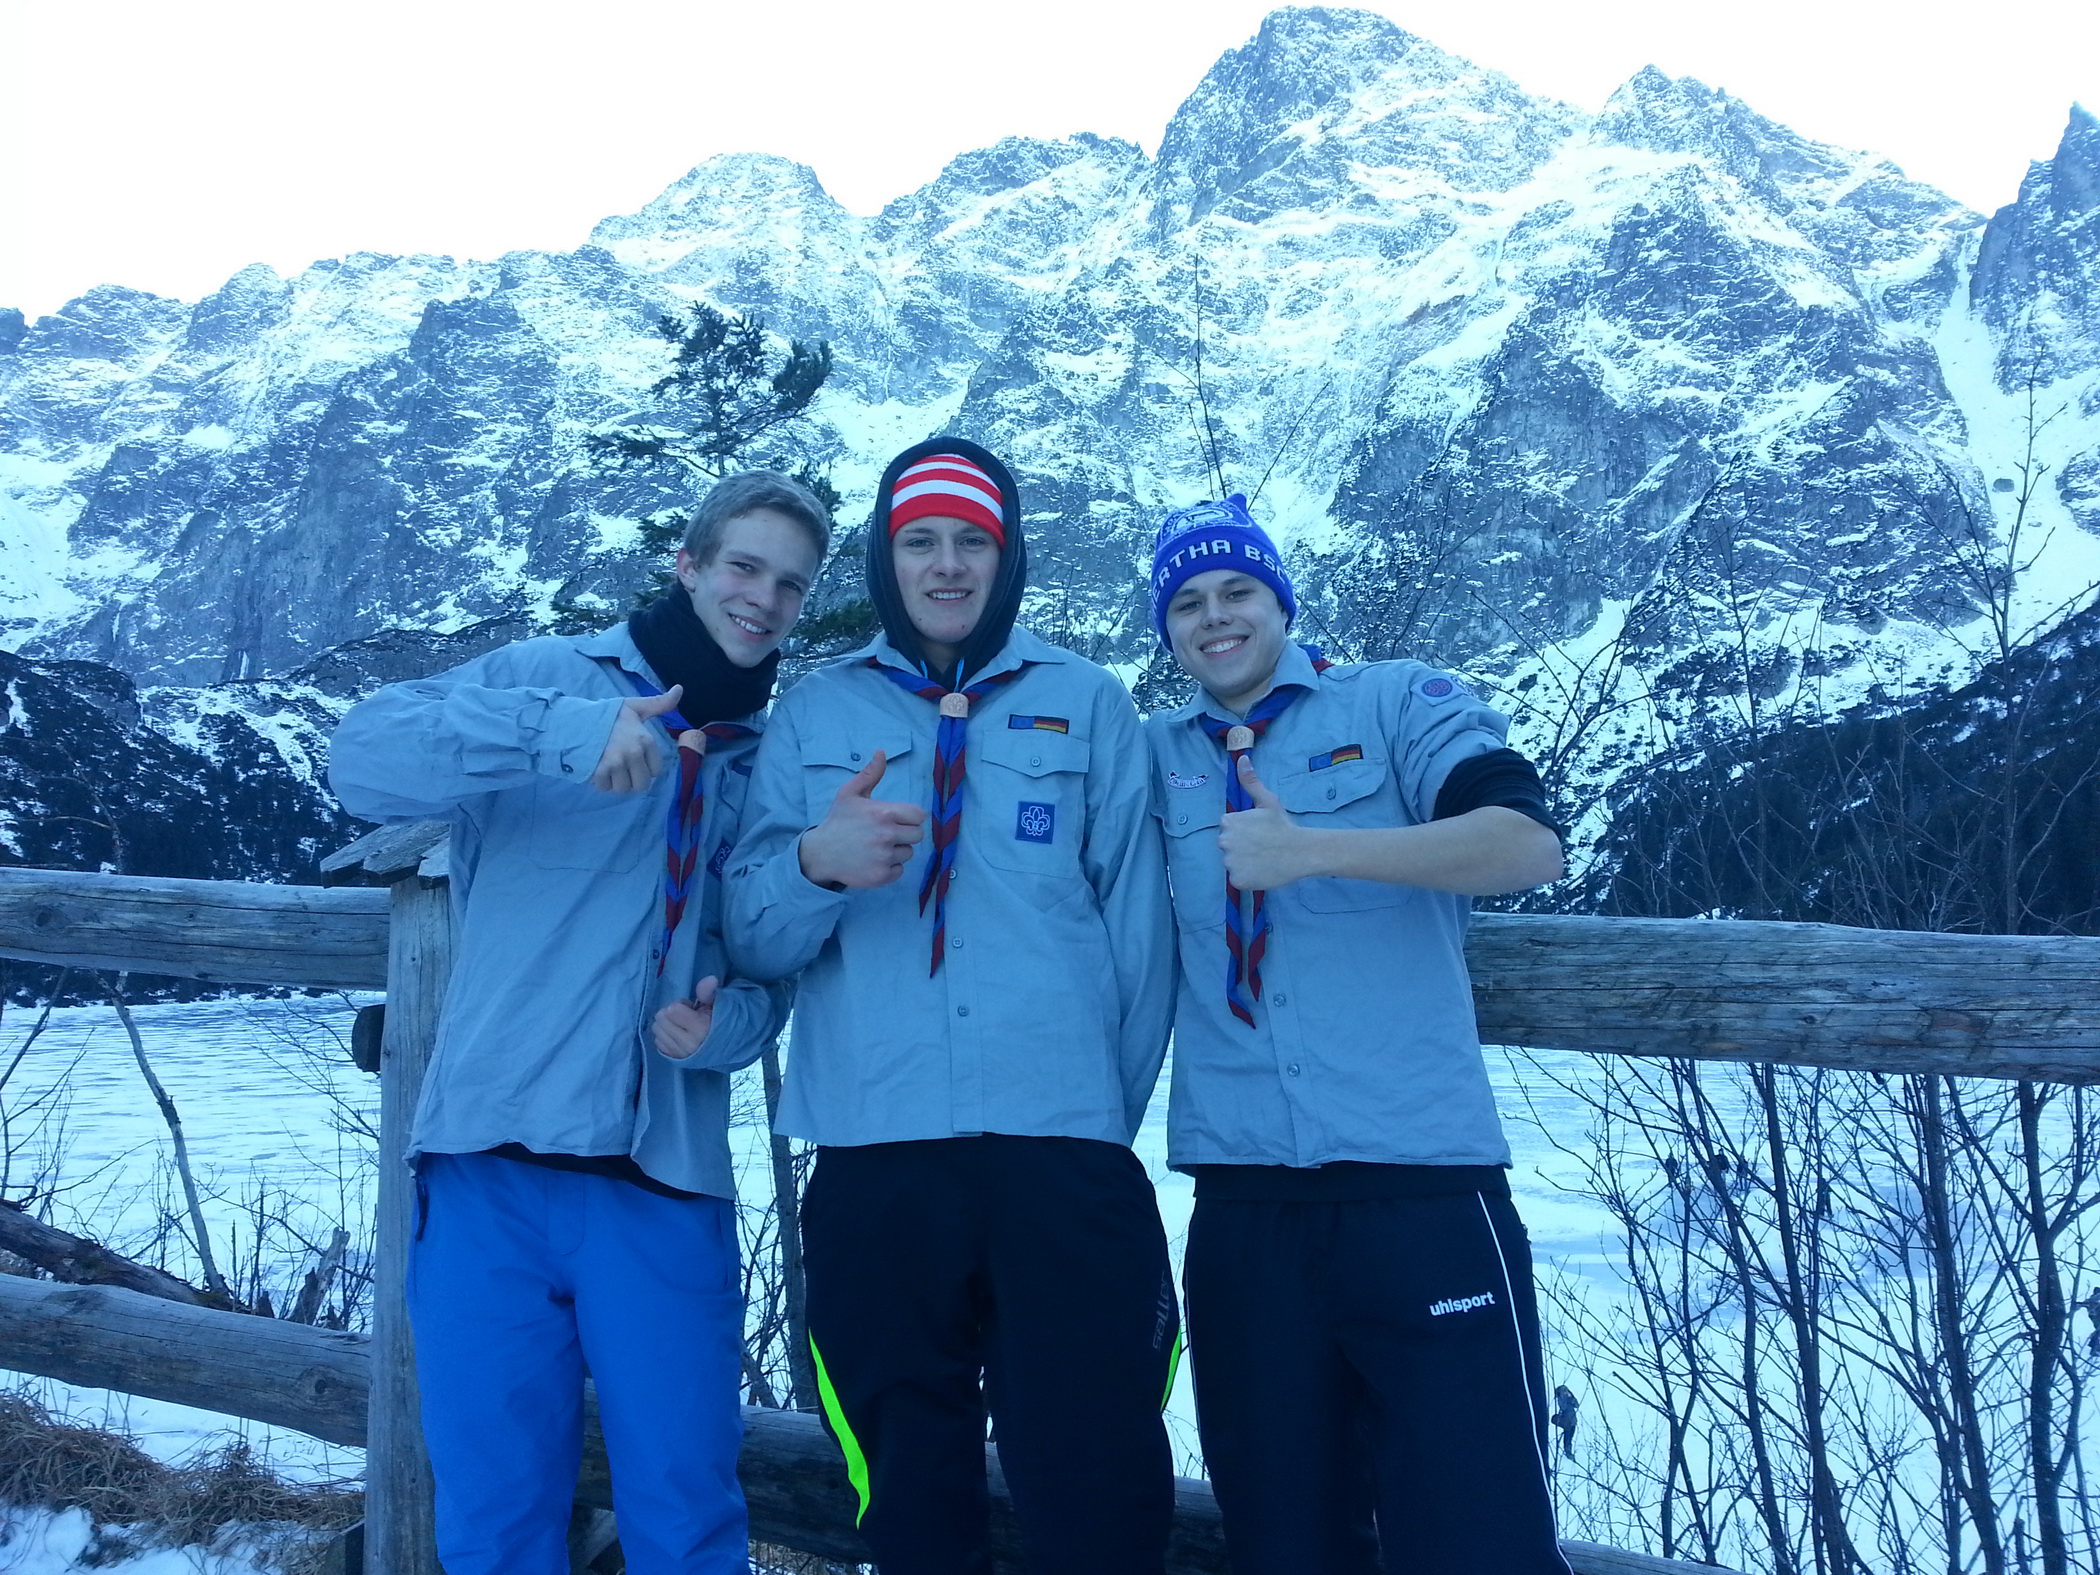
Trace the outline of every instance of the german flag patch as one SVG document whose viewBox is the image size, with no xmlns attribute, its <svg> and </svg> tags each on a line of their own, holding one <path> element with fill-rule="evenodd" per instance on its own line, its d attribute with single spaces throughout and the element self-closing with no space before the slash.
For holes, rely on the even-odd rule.
<svg viewBox="0 0 2100 1575">
<path fill-rule="evenodd" d="M 1010 730 L 1030 730 L 1069 734 L 1070 725 L 1068 719 L 1049 716 L 1016 715 L 1009 715 L 1008 726 Z"/>
<path fill-rule="evenodd" d="M 1363 760 L 1364 752 L 1360 745 L 1352 744 L 1337 748 L 1329 752 L 1309 757 L 1308 771 L 1317 771 L 1337 765 Z"/>
</svg>

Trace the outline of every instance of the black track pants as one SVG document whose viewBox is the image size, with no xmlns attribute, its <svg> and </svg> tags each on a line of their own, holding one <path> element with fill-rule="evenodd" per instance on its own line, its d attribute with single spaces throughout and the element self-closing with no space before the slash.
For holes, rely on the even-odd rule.
<svg viewBox="0 0 2100 1575">
<path fill-rule="evenodd" d="M 1567 1575 L 1555 1538 L 1545 1467 L 1545 1401 L 1528 1242 L 1507 1198 L 1467 1194 L 1330 1203 L 1197 1200 L 1188 1240 L 1185 1275 L 1200 1434 L 1236 1575 L 1539 1575 Z"/>
<path fill-rule="evenodd" d="M 862 1494 L 861 1530 L 885 1575 L 989 1575 L 988 1499 L 983 1456 L 988 1405 L 1032 1575 L 1161 1575 L 1172 1510 L 1171 1454 L 1160 1412 L 1180 1335 L 1167 1248 L 1148 1175 L 1127 1148 L 1075 1138 L 986 1136 L 820 1150 L 802 1208 L 811 1335 L 828 1419 Z"/>
</svg>

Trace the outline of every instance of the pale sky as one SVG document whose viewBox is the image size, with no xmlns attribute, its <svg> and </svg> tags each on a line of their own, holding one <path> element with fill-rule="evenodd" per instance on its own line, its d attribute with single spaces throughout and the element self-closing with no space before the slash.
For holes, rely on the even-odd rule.
<svg viewBox="0 0 2100 1575">
<path fill-rule="evenodd" d="M 866 213 L 931 178 L 951 156 L 1009 134 L 1123 136 L 1154 150 L 1169 115 L 1220 53 L 1248 39 L 1269 7 L 1254 0 L 859 0 L 590 0 L 0 0 L 0 33 L 10 57 L 0 114 L 0 302 L 39 315 L 100 281 L 195 299 L 253 260 L 289 271 L 352 250 L 491 257 L 511 248 L 573 249 L 601 216 L 634 210 L 706 155 L 757 150 L 804 160 L 849 208 Z M 1643 64 L 1703 79 L 1812 138 L 1889 154 L 1910 173 L 1985 211 L 2011 199 L 2029 160 L 2052 154 L 2074 99 L 2100 110 L 2100 4 L 2092 0 L 1999 0 L 1979 10 L 1935 0 L 1491 0 L 1468 7 L 1384 0 L 1367 6 L 1442 47 L 1508 73 L 1523 87 L 1593 109 Z"/>
</svg>

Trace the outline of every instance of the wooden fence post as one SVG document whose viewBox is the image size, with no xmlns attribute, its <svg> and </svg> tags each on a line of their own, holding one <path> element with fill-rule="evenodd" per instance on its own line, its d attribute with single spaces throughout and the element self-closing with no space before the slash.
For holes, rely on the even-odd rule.
<svg viewBox="0 0 2100 1575">
<path fill-rule="evenodd" d="M 412 873 L 391 885 L 387 1004 L 381 1055 L 381 1105 L 375 1275 L 371 1324 L 373 1360 L 367 1435 L 365 1570 L 374 1575 L 442 1575 L 434 1544 L 432 1479 L 420 1425 L 419 1396 L 405 1296 L 408 1250 L 415 1223 L 415 1181 L 404 1159 L 408 1135 L 435 1036 L 453 952 L 449 889 L 441 873 L 425 860 L 423 873 Z"/>
</svg>

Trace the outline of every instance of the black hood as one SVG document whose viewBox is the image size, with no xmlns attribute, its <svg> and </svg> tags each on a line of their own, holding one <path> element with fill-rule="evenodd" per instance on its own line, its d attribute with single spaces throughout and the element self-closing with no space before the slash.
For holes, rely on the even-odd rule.
<svg viewBox="0 0 2100 1575">
<path fill-rule="evenodd" d="M 866 576 L 869 598 L 893 647 L 929 676 L 958 689 L 993 660 L 1006 643 L 1017 618 L 1026 584 L 1027 559 L 1018 488 L 1006 466 L 981 446 L 954 436 L 929 438 L 903 451 L 890 462 L 882 477 L 866 539 Z M 903 608 L 895 575 L 888 523 L 895 479 L 909 466 L 937 454 L 956 454 L 969 460 L 993 479 L 999 489 L 1006 540 L 982 617 L 963 648 L 959 672 L 933 673 L 928 669 L 918 633 Z"/>
</svg>

